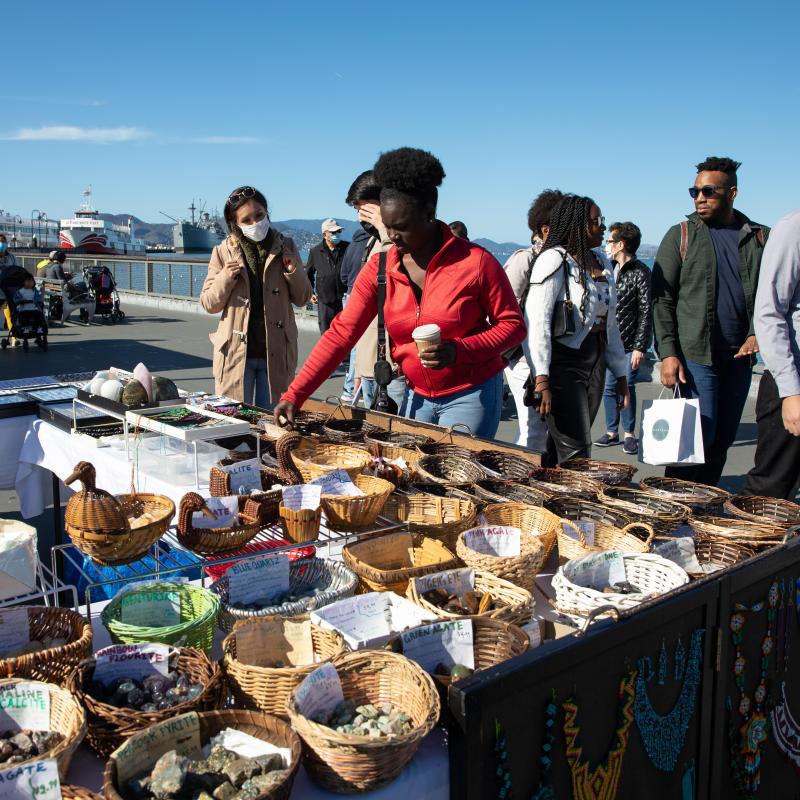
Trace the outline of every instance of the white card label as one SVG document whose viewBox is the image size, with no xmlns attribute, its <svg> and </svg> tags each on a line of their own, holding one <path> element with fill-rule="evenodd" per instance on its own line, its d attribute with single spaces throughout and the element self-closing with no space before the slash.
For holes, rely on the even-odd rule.
<svg viewBox="0 0 800 800">
<path fill-rule="evenodd" d="M 335 470 L 335 471 L 321 475 L 309 482 L 309 485 L 320 486 L 322 495 L 349 496 L 361 496 L 365 493 L 355 485 L 346 470 Z"/>
<path fill-rule="evenodd" d="M 595 534 L 595 522 L 588 520 L 575 520 L 571 523 L 583 534 L 586 546 L 593 546 Z M 573 527 L 563 522 L 562 527 L 565 533 L 573 538 L 577 538 Z"/>
<path fill-rule="evenodd" d="M 169 674 L 169 658 L 170 648 L 167 644 L 153 643 L 111 645 L 96 652 L 95 659 L 94 679 L 107 685 L 117 678 L 129 678 L 139 681 L 148 676 L 156 674 L 165 676 Z"/>
<path fill-rule="evenodd" d="M 341 683 L 337 672 L 332 663 L 328 662 L 310 674 L 300 685 L 295 692 L 295 699 L 299 712 L 307 718 L 314 720 L 328 715 L 344 700 Z"/>
<path fill-rule="evenodd" d="M 535 619 L 524 625 L 520 626 L 521 630 L 528 636 L 529 642 L 529 648 L 533 649 L 537 647 L 541 644 L 541 629 L 540 620 Z"/>
<path fill-rule="evenodd" d="M 606 587 L 625 581 L 626 577 L 623 558 L 619 552 L 611 551 L 605 551 L 571 561 L 570 566 L 570 580 L 580 586 L 594 588 L 600 590 Z"/>
<path fill-rule="evenodd" d="M 233 464 L 218 467 L 229 475 L 230 489 L 233 494 L 248 493 L 254 490 L 258 491 L 262 490 L 260 467 L 258 459 L 250 459 L 239 461 Z"/>
<path fill-rule="evenodd" d="M 521 530 L 517 528 L 504 526 L 488 526 L 469 530 L 464 533 L 465 544 L 471 549 L 481 554 L 502 557 L 520 556 L 520 548 Z"/>
<path fill-rule="evenodd" d="M 192 526 L 199 529 L 234 527 L 238 521 L 238 508 L 239 500 L 238 496 L 228 496 L 226 497 L 211 497 L 205 500 L 206 506 L 213 516 L 209 516 L 202 512 L 194 512 L 192 516 Z"/>
<path fill-rule="evenodd" d="M 177 591 L 161 590 L 155 588 L 148 590 L 126 591 L 120 602 L 120 618 L 123 623 L 135 626 L 148 627 L 166 627 L 180 623 L 180 596 Z"/>
<path fill-rule="evenodd" d="M 0 691 L 0 730 L 28 729 L 42 731 L 50 730 L 50 694 L 47 688 L 35 683 L 20 681 L 11 688 Z"/>
<path fill-rule="evenodd" d="M 49 800 L 62 800 L 57 762 L 54 758 L 21 765 L 0 771 L 0 800 Z"/>
<path fill-rule="evenodd" d="M 433 674 L 440 663 L 449 668 L 458 663 L 474 670 L 473 631 L 472 619 L 465 619 L 434 623 L 406 631 L 401 634 L 404 655 L 417 663 L 427 672 Z"/>
<path fill-rule="evenodd" d="M 225 574 L 228 578 L 229 602 L 246 604 L 262 601 L 266 604 L 288 592 L 290 576 L 289 558 L 287 553 L 279 553 L 274 555 L 249 561 L 239 561 L 229 568 Z"/>
<path fill-rule="evenodd" d="M 297 510 L 306 509 L 315 510 L 320 507 L 321 487 L 317 485 L 304 484 L 300 485 L 286 486 L 282 488 L 282 501 L 284 506 L 292 510 Z"/>
<path fill-rule="evenodd" d="M 687 536 L 666 541 L 654 548 L 653 552 L 658 555 L 675 563 L 688 573 L 699 574 L 704 572 L 703 568 L 700 564 L 696 556 L 693 538 Z"/>
<path fill-rule="evenodd" d="M 474 590 L 474 570 L 470 568 L 459 568 L 430 574 L 416 578 L 415 583 L 417 591 L 420 595 L 434 589 L 445 589 L 448 593 L 461 594 Z"/>
<path fill-rule="evenodd" d="M 28 613 L 26 608 L 15 607 L 0 609 L 0 655 L 16 650 L 26 645 L 30 642 Z"/>
</svg>

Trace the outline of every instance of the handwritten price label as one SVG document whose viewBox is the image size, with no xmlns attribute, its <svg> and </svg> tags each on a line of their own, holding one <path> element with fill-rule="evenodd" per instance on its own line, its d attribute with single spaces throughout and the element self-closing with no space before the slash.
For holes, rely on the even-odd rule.
<svg viewBox="0 0 800 800">
<path fill-rule="evenodd" d="M 520 548 L 521 530 L 517 528 L 504 526 L 489 526 L 469 530 L 464 533 L 465 544 L 471 549 L 481 554 L 502 557 L 520 556 Z"/>
<path fill-rule="evenodd" d="M 327 663 L 311 673 L 300 685 L 295 693 L 295 699 L 300 713 L 307 718 L 316 719 L 332 712 L 338 704 L 344 700 L 341 683 L 335 668 L 332 663 Z"/>
<path fill-rule="evenodd" d="M 180 594 L 175 591 L 152 589 L 126 592 L 120 602 L 121 621 L 126 624 L 145 627 L 162 627 L 177 624 L 180 620 Z"/>
<path fill-rule="evenodd" d="M 228 579 L 229 599 L 230 603 L 251 603 L 259 601 L 271 601 L 289 591 L 290 571 L 288 553 L 279 553 L 271 556 L 250 561 L 240 561 L 228 569 L 225 573 Z"/>
<path fill-rule="evenodd" d="M 449 667 L 460 664 L 474 670 L 473 632 L 472 619 L 436 623 L 419 627 L 402 633 L 403 654 L 416 662 L 428 673 L 434 673 L 439 663 Z"/>
<path fill-rule="evenodd" d="M 192 516 L 192 525 L 196 528 L 206 529 L 231 527 L 235 525 L 238 519 L 238 496 L 230 496 L 226 497 L 213 497 L 206 499 L 206 506 L 213 516 L 208 516 L 202 512 L 195 512 Z"/>
<path fill-rule="evenodd" d="M 57 764 L 54 759 L 47 759 L 0 771 L 0 800 L 62 800 Z"/>
<path fill-rule="evenodd" d="M 458 568 L 423 576 L 416 578 L 416 589 L 419 594 L 432 590 L 440 588 L 450 593 L 461 594 L 474 590 L 474 570 L 470 568 Z"/>
<path fill-rule="evenodd" d="M 168 645 L 156 643 L 145 643 L 128 645 L 115 645 L 99 650 L 96 654 L 96 659 L 94 675 L 94 680 L 107 684 L 118 678 L 130 678 L 140 681 L 149 675 L 158 674 L 165 676 L 169 673 L 169 657 L 170 649 Z"/>
<path fill-rule="evenodd" d="M 245 493 L 255 490 L 259 491 L 262 489 L 261 480 L 260 465 L 258 459 L 248 459 L 234 464 L 220 467 L 225 472 L 229 474 L 230 490 L 233 494 L 239 494 L 243 489 Z"/>
</svg>

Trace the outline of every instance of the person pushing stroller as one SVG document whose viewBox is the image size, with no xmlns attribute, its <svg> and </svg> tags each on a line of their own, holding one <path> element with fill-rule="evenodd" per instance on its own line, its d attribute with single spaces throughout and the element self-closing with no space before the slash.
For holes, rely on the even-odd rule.
<svg viewBox="0 0 800 800">
<path fill-rule="evenodd" d="M 20 287 L 14 291 L 11 306 L 12 323 L 7 337 L 0 342 L 3 349 L 8 347 L 12 338 L 22 341 L 22 346 L 26 352 L 29 348 L 29 340 L 34 339 L 37 345 L 43 350 L 47 350 L 47 323 L 44 311 L 44 305 L 41 293 L 36 287 L 34 277 L 27 273 Z"/>
</svg>

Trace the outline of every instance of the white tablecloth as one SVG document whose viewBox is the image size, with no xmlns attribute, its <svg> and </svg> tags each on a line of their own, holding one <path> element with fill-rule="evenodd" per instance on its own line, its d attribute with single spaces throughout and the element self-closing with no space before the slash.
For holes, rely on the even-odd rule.
<svg viewBox="0 0 800 800">
<path fill-rule="evenodd" d="M 14 489 L 20 452 L 28 429 L 36 417 L 31 415 L 12 417 L 0 419 L 0 490 Z"/>
</svg>

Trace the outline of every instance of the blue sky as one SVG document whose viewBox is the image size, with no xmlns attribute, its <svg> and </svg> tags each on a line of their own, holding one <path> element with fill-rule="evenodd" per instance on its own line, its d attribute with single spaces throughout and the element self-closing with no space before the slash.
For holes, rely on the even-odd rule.
<svg viewBox="0 0 800 800">
<path fill-rule="evenodd" d="M 363 2 L 225 3 L 196 0 L 67 3 L 46 1 L 4 4 L 0 93 L 0 207 L 25 216 L 35 207 L 54 217 L 71 215 L 86 184 L 93 184 L 95 204 L 101 211 L 133 213 L 147 221 L 162 221 L 159 210 L 178 216 L 194 196 L 221 207 L 228 192 L 241 182 L 259 186 L 271 201 L 273 219 L 354 216 L 342 202 L 350 182 L 384 150 L 405 144 L 429 149 L 441 159 L 448 174 L 441 192 L 439 217 L 466 221 L 471 235 L 525 242 L 527 205 L 542 188 L 556 187 L 593 196 L 608 219 L 632 219 L 642 226 L 645 241 L 657 243 L 667 228 L 692 209 L 686 189 L 694 179 L 694 164 L 710 153 L 741 159 L 739 208 L 767 225 L 800 204 L 800 50 L 797 40 L 800 6 L 797 2 L 533 2 Z"/>
</svg>

